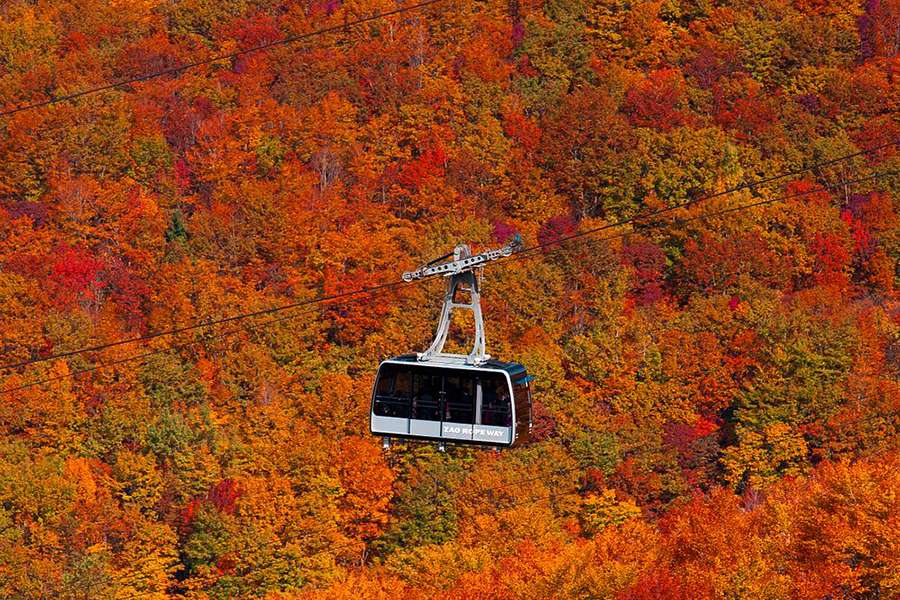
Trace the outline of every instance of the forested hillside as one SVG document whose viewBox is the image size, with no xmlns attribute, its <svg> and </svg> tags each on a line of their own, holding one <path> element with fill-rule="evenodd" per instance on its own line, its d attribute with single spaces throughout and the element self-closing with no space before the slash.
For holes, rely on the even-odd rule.
<svg viewBox="0 0 900 600">
<path fill-rule="evenodd" d="M 900 3 L 896 0 L 447 0 L 355 26 L 352 22 L 409 5 L 380 0 L 3 0 L 0 8 L 0 192 L 0 598 L 363 598 L 868 599 L 900 597 L 900 149 Z M 502 451 L 399 444 L 386 451 L 368 432 L 369 398 L 379 360 L 428 346 L 444 292 L 440 279 L 233 321 L 221 319 L 383 284 L 467 242 L 477 251 L 500 246 L 516 235 L 542 249 L 485 268 L 482 292 L 490 354 L 523 363 L 534 376 L 535 436 L 525 447 Z M 45 106 L 28 105 L 161 71 L 166 75 Z M 455 350 L 466 348 L 468 330 L 461 320 L 452 332 Z M 562 238 L 626 220 L 631 222 L 558 244 Z M 234 58 L 180 69 L 230 52 Z"/>
</svg>

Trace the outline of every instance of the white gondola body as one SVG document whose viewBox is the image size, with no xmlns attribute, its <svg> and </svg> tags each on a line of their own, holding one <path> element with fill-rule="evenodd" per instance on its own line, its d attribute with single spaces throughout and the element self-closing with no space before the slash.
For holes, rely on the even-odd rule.
<svg viewBox="0 0 900 600">
<path fill-rule="evenodd" d="M 529 437 L 531 426 L 530 378 L 522 365 L 491 360 L 477 365 L 467 364 L 465 356 L 442 354 L 426 362 L 418 361 L 416 355 L 406 355 L 382 361 L 374 384 L 370 412 L 370 429 L 373 434 L 387 437 L 460 444 L 505 447 L 519 445 Z"/>
<path fill-rule="evenodd" d="M 430 346 L 423 353 L 402 355 L 380 363 L 373 390 L 370 412 L 370 429 L 373 434 L 384 437 L 386 445 L 391 437 L 460 444 L 506 447 L 522 444 L 530 437 L 532 420 L 529 383 L 531 379 L 522 365 L 494 360 L 486 352 L 486 340 L 480 303 L 480 272 L 485 263 L 511 255 L 521 245 L 518 237 L 505 247 L 473 256 L 467 245 L 456 246 L 452 262 L 440 264 L 430 263 L 416 271 L 403 273 L 404 282 L 436 276 L 447 277 L 447 287 L 435 337 Z M 471 311 L 475 327 L 473 349 L 468 355 L 445 353 L 443 349 L 449 333 L 452 312 L 459 309 Z"/>
</svg>

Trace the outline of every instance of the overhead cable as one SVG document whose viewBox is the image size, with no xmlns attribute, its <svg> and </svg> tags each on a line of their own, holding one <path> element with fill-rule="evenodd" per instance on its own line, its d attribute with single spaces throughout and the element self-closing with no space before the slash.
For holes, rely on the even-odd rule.
<svg viewBox="0 0 900 600">
<path fill-rule="evenodd" d="M 18 362 L 0 365 L 0 370 L 13 369 L 90 352 L 95 352 L 127 344 L 144 342 L 165 336 L 169 336 L 263 315 L 271 314 L 322 303 L 326 303 L 406 285 L 402 278 L 373 286 L 362 288 L 336 294 L 318 296 L 310 299 L 216 319 L 210 319 L 144 335 L 127 338 L 69 351 L 62 352 Z M 708 195 L 590 229 L 565 236 L 518 250 L 505 260 L 514 259 L 547 247 L 561 244 L 576 239 L 591 236 L 603 231 L 647 220 L 712 199 L 796 175 L 897 145 L 900 140 L 896 140 L 839 157 L 815 163 L 803 168 L 767 177 L 756 181 L 743 183 L 737 186 Z"/>
<path fill-rule="evenodd" d="M 445 0 L 427 0 L 415 4 L 387 11 L 305 33 L 286 37 L 240 50 L 190 62 L 182 65 L 108 83 L 95 87 L 33 103 L 0 111 L 0 117 L 7 116 L 81 98 L 90 95 L 106 91 L 168 75 L 175 75 L 194 68 L 231 60 L 242 56 L 267 50 L 274 47 L 292 44 L 325 34 L 337 32 L 356 26 L 420 9 L 447 1 Z"/>
<path fill-rule="evenodd" d="M 315 311 L 306 311 L 294 315 L 290 315 L 241 328 L 237 328 L 196 340 L 174 345 L 170 347 L 124 358 L 108 363 L 104 363 L 70 373 L 33 381 L 14 387 L 0 390 L 1 395 L 73 377 L 77 375 L 108 368 L 130 362 L 141 361 L 158 354 L 199 344 L 209 340 L 232 335 L 245 331 L 264 327 L 295 318 Z M 801 197 L 830 191 L 826 186 L 797 192 L 788 195 L 739 205 L 686 218 L 676 219 L 679 223 L 684 223 L 712 218 Z M 530 252 L 542 248 L 573 240 L 582 240 L 611 227 L 603 226 L 571 236 L 528 248 L 503 260 L 507 262 L 524 256 L 526 251 Z M 899 175 L 900 171 L 890 171 L 871 175 L 844 182 L 848 185 Z M 354 295 L 359 296 L 390 286 L 384 285 L 356 291 Z M 627 236 L 632 232 L 626 232 L 618 235 L 599 238 L 603 241 Z M 79 354 L 89 350 L 67 352 L 68 356 Z M 269 314 L 271 311 L 258 311 L 253 314 Z M 666 212 L 670 209 L 665 209 L 656 213 Z M 405 283 L 401 281 L 393 284 L 398 285 Z M 653 228 L 660 225 L 652 223 Z M 234 316 L 231 321 L 238 320 Z"/>
</svg>

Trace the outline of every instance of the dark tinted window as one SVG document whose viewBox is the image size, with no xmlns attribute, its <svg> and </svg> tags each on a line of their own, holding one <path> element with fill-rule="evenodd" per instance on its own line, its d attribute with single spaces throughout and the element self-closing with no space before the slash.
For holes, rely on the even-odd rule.
<svg viewBox="0 0 900 600">
<path fill-rule="evenodd" d="M 485 425 L 500 426 L 511 426 L 511 402 L 507 380 L 504 376 L 499 374 L 481 374 L 482 400 L 482 408 L 481 423 Z"/>
<path fill-rule="evenodd" d="M 409 399 L 412 395 L 412 373 L 410 369 L 405 368 L 398 371 L 395 381 L 393 394 L 396 396 Z"/>
<path fill-rule="evenodd" d="M 475 379 L 471 376 L 465 374 L 445 376 L 445 397 L 444 420 L 459 423 L 474 423 L 475 392 Z"/>
<path fill-rule="evenodd" d="M 408 369 L 403 369 L 395 365 L 384 365 L 380 370 L 375 392 L 374 413 L 379 416 L 409 418 L 410 396 L 410 387 L 411 375 Z"/>
<path fill-rule="evenodd" d="M 417 373 L 413 372 L 412 387 L 411 418 L 415 419 L 441 421 L 440 401 L 442 388 L 442 376 L 428 373 Z"/>
<path fill-rule="evenodd" d="M 517 425 L 521 425 L 526 427 L 526 431 L 530 432 L 532 424 L 532 408 L 529 388 L 527 383 L 520 381 L 513 384 L 514 397 L 517 419 Z"/>
<path fill-rule="evenodd" d="M 397 367 L 393 365 L 384 365 L 380 370 L 378 380 L 376 384 L 376 395 L 390 395 L 393 391 L 395 379 L 397 371 Z"/>
</svg>

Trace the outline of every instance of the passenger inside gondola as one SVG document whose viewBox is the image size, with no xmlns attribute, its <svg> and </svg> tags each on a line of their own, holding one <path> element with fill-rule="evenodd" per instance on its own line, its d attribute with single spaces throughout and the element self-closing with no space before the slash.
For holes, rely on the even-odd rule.
<svg viewBox="0 0 900 600">
<path fill-rule="evenodd" d="M 485 425 L 498 426 L 511 426 L 511 412 L 509 396 L 507 389 L 506 383 L 503 379 L 499 378 L 487 378 L 482 381 L 482 416 L 481 423 Z"/>
<path fill-rule="evenodd" d="M 441 376 L 415 374 L 413 383 L 414 391 L 411 407 L 411 418 L 415 419 L 436 421 L 440 420 L 439 402 L 441 387 Z"/>
<path fill-rule="evenodd" d="M 474 414 L 474 395 L 473 391 L 474 383 L 471 379 L 464 382 L 467 386 L 460 389 L 460 395 L 458 403 L 458 415 L 457 422 L 472 423 Z"/>
<path fill-rule="evenodd" d="M 380 416 L 404 418 L 408 418 L 409 382 L 409 372 L 391 368 L 386 370 L 379 379 L 376 391 L 375 413 Z"/>
<path fill-rule="evenodd" d="M 498 401 L 499 405 L 498 410 L 498 420 L 500 425 L 507 427 L 511 427 L 511 417 L 510 398 L 505 386 L 500 389 L 498 396 Z"/>
<path fill-rule="evenodd" d="M 450 376 L 445 378 L 445 399 L 443 420 L 458 423 L 472 423 L 474 411 L 474 378 L 465 376 Z"/>
<path fill-rule="evenodd" d="M 445 381 L 445 399 L 442 419 L 445 421 L 453 421 L 453 414 L 451 408 L 452 400 L 459 396 L 459 391 L 458 387 L 453 379 L 449 378 Z"/>
</svg>

